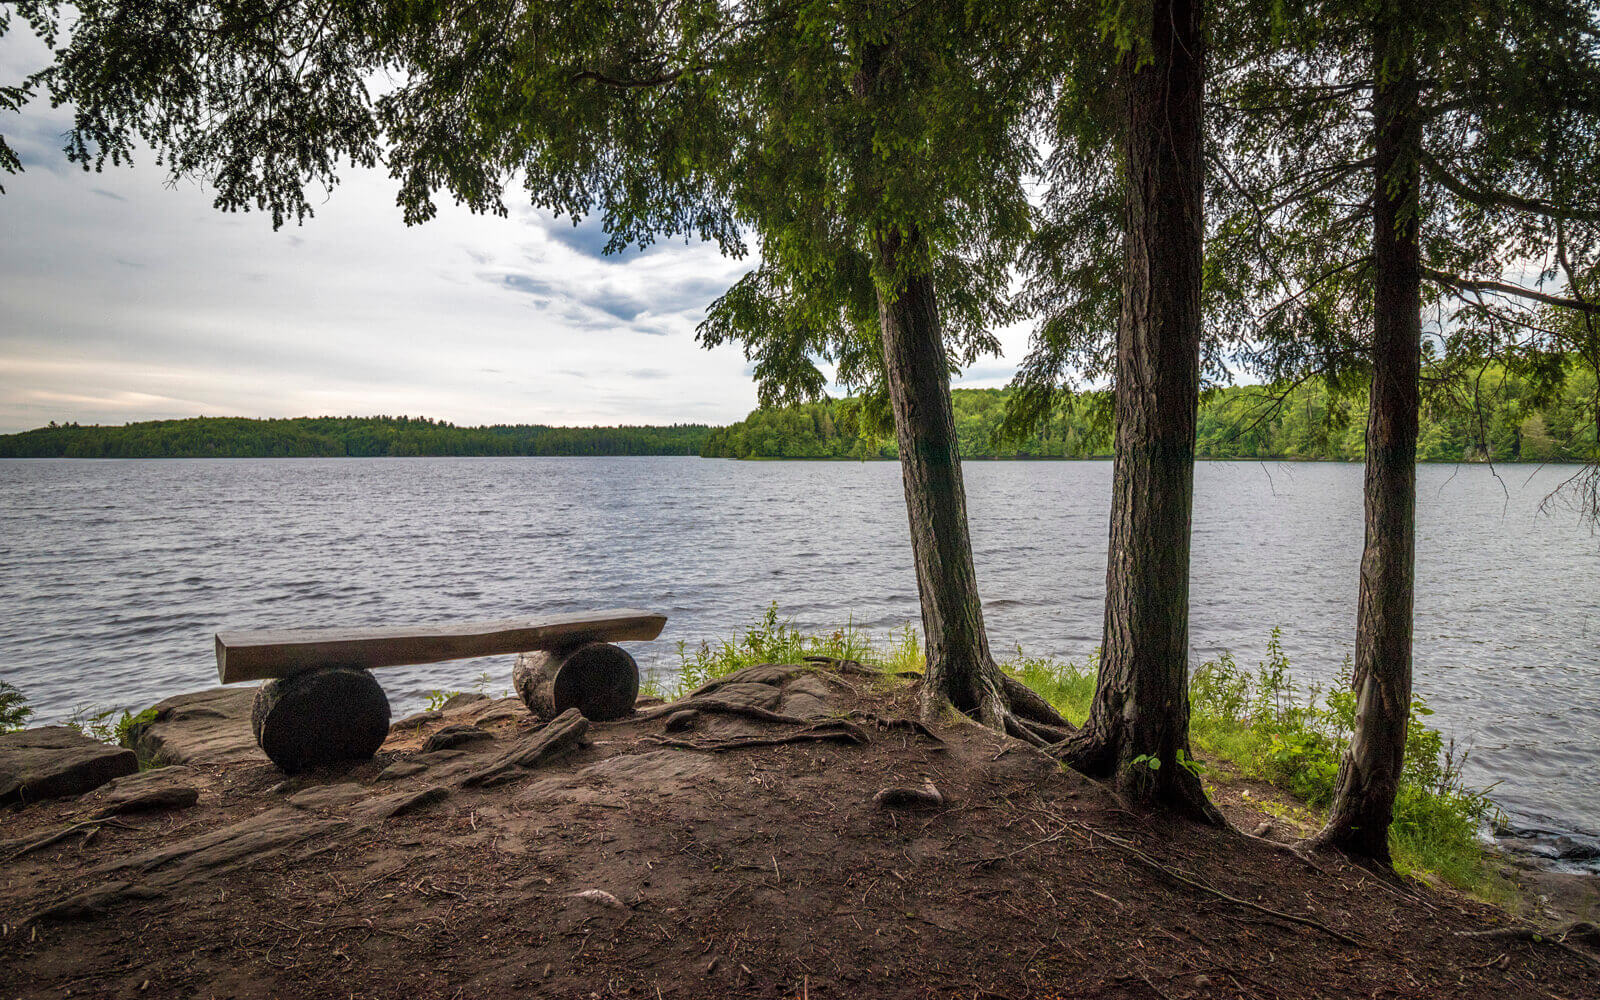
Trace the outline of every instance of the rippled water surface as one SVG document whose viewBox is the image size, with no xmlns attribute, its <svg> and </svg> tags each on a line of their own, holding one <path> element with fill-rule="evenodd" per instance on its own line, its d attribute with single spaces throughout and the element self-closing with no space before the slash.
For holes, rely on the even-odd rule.
<svg viewBox="0 0 1600 1000">
<path fill-rule="evenodd" d="M 217 628 L 474 619 L 619 606 L 658 608 L 671 616 L 661 642 L 634 647 L 645 669 L 669 673 L 678 661 L 673 642 L 721 637 L 752 621 L 771 600 L 804 627 L 832 627 L 848 619 L 880 633 L 918 616 L 897 464 L 722 462 L 689 458 L 436 460 L 0 461 L 0 676 L 23 689 L 47 722 L 88 706 L 143 706 L 170 694 L 215 683 L 211 635 Z M 1521 822 L 1595 833 L 1600 818 L 1600 542 L 1569 515 L 1539 516 L 1537 502 L 1575 468 L 1420 468 L 1415 686 L 1438 711 L 1433 720 L 1473 748 L 1470 777 L 1499 783 L 1496 799 Z M 1226 647 L 1248 664 L 1260 658 L 1269 629 L 1280 625 L 1298 677 L 1325 683 L 1338 678 L 1351 645 L 1362 527 L 1359 465 L 1207 463 L 1197 468 L 1192 637 L 1197 660 Z M 994 647 L 1083 658 L 1100 640 L 1110 466 L 1105 462 L 968 463 L 969 504 L 981 588 Z M 430 689 L 469 687 L 487 665 L 504 687 L 510 660 L 393 668 L 380 675 L 398 714 L 416 708 Z"/>
</svg>

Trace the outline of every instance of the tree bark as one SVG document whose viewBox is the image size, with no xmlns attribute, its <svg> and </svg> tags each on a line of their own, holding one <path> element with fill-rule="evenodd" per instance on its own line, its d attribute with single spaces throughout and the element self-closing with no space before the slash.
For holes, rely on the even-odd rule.
<svg viewBox="0 0 1600 1000">
<path fill-rule="evenodd" d="M 892 406 L 918 586 L 927 660 L 922 690 L 922 712 L 930 720 L 950 706 L 995 728 L 1003 729 L 1008 704 L 987 640 L 972 557 L 963 481 L 949 386 L 949 367 L 932 281 L 918 235 L 895 230 L 879 235 L 877 248 L 884 271 L 899 278 L 894 293 L 879 292 L 879 315 L 887 386 Z"/>
<path fill-rule="evenodd" d="M 1115 392 L 1116 432 L 1102 661 L 1088 721 L 1065 748 L 1064 761 L 1082 773 L 1111 780 L 1126 797 L 1144 807 L 1165 807 L 1206 822 L 1223 822 L 1188 766 L 1188 594 L 1193 467 L 1198 399 L 1203 234 L 1202 100 L 1204 77 L 1203 0 L 1155 0 L 1142 27 L 1142 46 L 1127 55 L 1125 259 Z"/>
<path fill-rule="evenodd" d="M 1418 431 L 1422 275 L 1419 244 L 1420 113 L 1415 58 L 1409 46 L 1403 4 L 1391 4 L 1380 20 L 1374 42 L 1375 93 L 1374 312 L 1371 385 L 1364 480 L 1365 544 L 1361 563 L 1354 679 L 1356 699 L 1355 731 L 1341 762 L 1330 818 L 1313 843 L 1388 864 L 1388 832 L 1403 764 L 1411 697 L 1414 570 L 1415 466 Z"/>
</svg>

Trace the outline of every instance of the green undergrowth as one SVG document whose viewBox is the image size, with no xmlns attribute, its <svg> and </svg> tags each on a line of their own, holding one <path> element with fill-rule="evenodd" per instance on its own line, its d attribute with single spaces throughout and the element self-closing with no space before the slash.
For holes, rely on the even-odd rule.
<svg viewBox="0 0 1600 1000">
<path fill-rule="evenodd" d="M 1354 694 L 1295 683 L 1276 628 L 1268 639 L 1266 657 L 1252 671 L 1227 652 L 1195 669 L 1191 678 L 1191 742 L 1207 781 L 1222 782 L 1230 773 L 1271 784 L 1304 808 L 1290 807 L 1297 819 L 1315 823 L 1332 800 L 1339 763 L 1354 726 Z M 1391 830 L 1391 847 L 1397 871 L 1419 877 L 1435 877 L 1464 890 L 1498 901 L 1505 893 L 1478 833 L 1497 812 L 1487 790 L 1470 787 L 1461 776 L 1466 755 L 1426 722 L 1432 712 L 1420 697 L 1413 699 L 1403 777 Z M 923 648 L 916 630 L 908 626 L 885 637 L 875 637 L 850 624 L 830 632 L 809 635 L 781 617 L 774 602 L 756 624 L 723 641 L 679 648 L 679 673 L 668 681 L 648 677 L 644 692 L 671 700 L 738 669 L 761 663 L 799 663 L 808 655 L 852 659 L 881 670 L 886 678 L 923 668 Z M 1068 719 L 1078 725 L 1086 718 L 1095 687 L 1098 651 L 1084 664 L 1027 655 L 1019 648 L 1000 665 L 1052 703 Z M 1267 803 L 1268 811 L 1284 809 Z"/>
</svg>

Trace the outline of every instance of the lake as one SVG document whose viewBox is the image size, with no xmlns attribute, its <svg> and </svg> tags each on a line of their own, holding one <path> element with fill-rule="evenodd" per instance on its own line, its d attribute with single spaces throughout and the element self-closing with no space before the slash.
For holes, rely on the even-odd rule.
<svg viewBox="0 0 1600 1000">
<path fill-rule="evenodd" d="M 853 624 L 882 635 L 919 615 L 896 463 L 739 462 L 685 458 L 334 459 L 0 462 L 0 677 L 25 691 L 44 723 L 89 707 L 143 707 L 168 695 L 216 683 L 211 635 L 220 628 L 497 618 L 617 606 L 644 606 L 670 615 L 662 641 L 632 647 L 644 670 L 668 676 L 678 661 L 675 643 L 720 639 L 753 622 L 770 601 L 807 630 Z M 1600 836 L 1600 540 L 1570 514 L 1539 515 L 1538 502 L 1577 467 L 1422 466 L 1419 471 L 1415 686 L 1437 712 L 1432 721 L 1472 750 L 1468 771 L 1521 826 Z M 1228 649 L 1250 666 L 1263 656 L 1269 629 L 1279 625 L 1297 679 L 1338 683 L 1352 648 L 1362 527 L 1360 466 L 1331 463 L 1200 463 L 1196 475 L 1192 633 L 1195 663 Z M 1083 660 L 1100 641 L 1111 466 L 1104 462 L 970 462 L 965 468 L 979 581 L 993 648 Z M 379 674 L 398 716 L 422 706 L 430 689 L 469 689 L 488 668 L 494 688 L 508 688 L 510 658 L 388 669 Z"/>
</svg>

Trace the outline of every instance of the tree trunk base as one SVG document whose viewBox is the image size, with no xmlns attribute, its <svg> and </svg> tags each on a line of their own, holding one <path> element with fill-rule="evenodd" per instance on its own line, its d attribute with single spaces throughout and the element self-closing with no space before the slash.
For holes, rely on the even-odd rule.
<svg viewBox="0 0 1600 1000">
<path fill-rule="evenodd" d="M 1120 735 L 1086 727 L 1080 730 L 1059 747 L 1055 753 L 1067 767 L 1087 777 L 1108 783 L 1131 806 L 1138 809 L 1169 811 L 1197 823 L 1223 828 L 1229 827 L 1227 820 L 1206 795 L 1199 776 L 1175 758 L 1155 760 L 1141 759 L 1144 755 L 1133 754 Z"/>
</svg>

